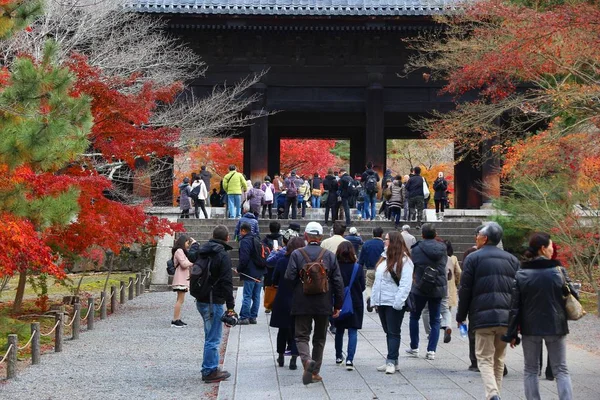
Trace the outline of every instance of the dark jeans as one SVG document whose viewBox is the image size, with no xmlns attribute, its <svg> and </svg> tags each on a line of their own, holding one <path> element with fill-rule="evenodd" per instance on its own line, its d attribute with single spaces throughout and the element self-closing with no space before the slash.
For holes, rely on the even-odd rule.
<svg viewBox="0 0 600 400">
<path fill-rule="evenodd" d="M 422 218 L 424 203 L 424 197 L 422 196 L 418 196 L 410 198 L 409 199 L 408 203 L 410 211 L 410 216 L 409 220 L 411 221 L 415 219 L 415 215 L 416 213 L 416 218 L 418 222 L 421 222 Z"/>
<path fill-rule="evenodd" d="M 331 208 L 331 221 L 334 222 L 337 220 L 337 215 L 338 211 L 337 209 L 337 205 L 331 205 L 329 202 L 329 197 L 328 200 L 325 205 L 325 222 L 327 223 L 328 222 L 329 212 Z M 330 192 L 329 196 L 338 196 Z"/>
<path fill-rule="evenodd" d="M 295 336 L 297 348 L 303 364 L 310 360 L 314 360 L 316 364 L 313 374 L 318 374 L 322 364 L 323 353 L 326 341 L 329 315 L 295 315 Z M 312 352 L 311 354 L 309 342 L 313 324 L 314 320 L 314 332 L 312 342 Z"/>
<path fill-rule="evenodd" d="M 396 221 L 395 222 L 395 225 L 398 226 L 400 221 L 401 215 L 401 208 L 399 207 L 390 207 L 392 220 Z"/>
<path fill-rule="evenodd" d="M 351 222 L 350 215 L 351 217 L 349 203 L 349 198 L 342 198 L 342 206 L 344 210 L 346 223 L 346 226 L 349 226 Z"/>
<path fill-rule="evenodd" d="M 469 346 L 469 356 L 471 363 L 472 366 L 476 366 L 478 365 L 476 356 L 475 347 L 475 331 L 471 329 L 471 325 L 469 324 L 468 332 Z"/>
<path fill-rule="evenodd" d="M 434 199 L 436 211 L 436 213 L 442 212 L 442 213 L 444 212 L 445 200 L 446 199 L 442 199 L 438 200 Z"/>
<path fill-rule="evenodd" d="M 348 328 L 348 341 L 347 354 L 346 361 L 353 361 L 357 346 L 357 342 L 358 330 L 355 328 Z M 337 327 L 335 335 L 335 342 L 336 358 L 343 358 L 343 348 L 344 334 L 346 329 Z"/>
<path fill-rule="evenodd" d="M 182 210 L 181 213 L 180 218 L 189 218 L 189 209 L 185 210 Z"/>
<path fill-rule="evenodd" d="M 205 219 L 208 219 L 208 215 L 206 210 L 205 207 L 205 200 L 199 199 L 198 200 L 194 200 L 194 208 L 195 216 L 198 220 L 199 216 L 199 206 L 202 211 L 204 215 Z"/>
<path fill-rule="evenodd" d="M 387 346 L 387 352 L 386 363 L 392 363 L 397 365 L 398 361 L 401 336 L 401 327 L 405 311 L 403 310 L 396 310 L 390 306 L 378 306 L 378 313 L 383 329 L 386 334 Z"/>
<path fill-rule="evenodd" d="M 264 204 L 262 207 L 262 217 L 264 220 L 267 209 L 268 209 L 269 219 L 272 219 L 272 208 L 273 204 Z"/>
<path fill-rule="evenodd" d="M 292 219 L 296 219 L 297 217 L 297 205 L 298 207 L 297 197 L 291 197 L 293 198 L 286 197 L 285 202 L 284 215 L 284 219 L 288 219 L 289 217 L 289 211 L 290 205 L 292 208 Z"/>
<path fill-rule="evenodd" d="M 437 345 L 439 339 L 441 318 L 440 315 L 440 311 L 442 298 L 436 297 L 427 297 L 415 294 L 412 294 L 414 303 L 413 304 L 415 310 L 410 313 L 410 325 L 409 323 L 411 341 L 410 344 L 411 349 L 418 349 L 419 345 L 419 322 L 422 312 L 427 304 L 429 310 L 431 331 L 429 337 L 427 351 L 436 351 Z"/>
<path fill-rule="evenodd" d="M 301 216 L 304 217 L 305 217 L 306 211 L 306 200 L 301 201 L 303 202 L 298 203 L 298 208 L 301 208 Z"/>
<path fill-rule="evenodd" d="M 292 326 L 288 328 L 279 328 L 277 335 L 277 354 L 284 354 L 287 347 L 289 346 L 290 352 L 291 350 L 291 355 L 296 356 L 298 355 L 298 350 L 294 336 L 294 326 L 292 323 Z"/>
</svg>

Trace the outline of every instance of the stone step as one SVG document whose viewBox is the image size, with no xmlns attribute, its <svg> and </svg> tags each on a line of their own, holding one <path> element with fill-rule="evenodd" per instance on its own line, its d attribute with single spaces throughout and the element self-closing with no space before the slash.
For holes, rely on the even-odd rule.
<svg viewBox="0 0 600 400">
<path fill-rule="evenodd" d="M 206 220 L 186 219 L 177 221 L 183 224 L 187 231 L 197 227 L 208 227 L 211 229 L 218 225 L 224 225 L 228 227 L 235 227 L 238 220 L 222 219 L 210 219 Z M 453 221 L 443 221 L 441 222 L 430 222 L 438 229 L 444 228 L 469 229 L 474 230 L 481 223 L 475 222 Z M 388 221 L 352 221 L 352 225 L 358 229 L 362 228 L 367 229 L 372 229 L 377 226 L 393 228 L 395 223 Z M 292 222 L 297 222 L 303 229 L 310 220 L 278 220 L 284 229 Z M 259 227 L 268 229 L 270 220 L 259 220 Z M 400 221 L 400 225 L 409 224 L 413 229 L 417 222 L 406 222 Z M 325 226 L 324 220 L 319 220 L 318 222 Z M 328 224 L 331 226 L 331 222 Z"/>
</svg>

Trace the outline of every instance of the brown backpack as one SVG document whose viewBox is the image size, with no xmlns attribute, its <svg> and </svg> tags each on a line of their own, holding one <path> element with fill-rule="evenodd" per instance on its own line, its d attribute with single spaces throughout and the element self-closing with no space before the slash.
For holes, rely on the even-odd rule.
<svg viewBox="0 0 600 400">
<path fill-rule="evenodd" d="M 303 293 L 306 295 L 315 295 L 327 293 L 329 291 L 327 271 L 323 263 L 323 256 L 327 250 L 323 248 L 315 260 L 313 262 L 304 249 L 298 249 L 303 256 L 306 262 L 302 269 L 299 271 L 299 276 L 303 286 Z"/>
</svg>

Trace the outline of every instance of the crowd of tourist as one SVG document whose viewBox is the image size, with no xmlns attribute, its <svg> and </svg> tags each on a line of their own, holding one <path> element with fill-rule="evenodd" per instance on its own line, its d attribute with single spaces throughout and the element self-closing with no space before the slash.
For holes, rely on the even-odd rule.
<svg viewBox="0 0 600 400">
<path fill-rule="evenodd" d="M 373 227 L 373 238 L 364 242 L 354 226 L 346 236 L 346 225 L 341 221 L 334 221 L 331 237 L 326 238 L 321 224 L 309 221 L 302 234 L 299 224 L 292 222 L 283 231 L 279 221 L 271 221 L 268 234 L 262 238 L 254 229 L 255 215 L 249 212 L 241 218 L 236 235 L 240 240 L 238 273 L 243 283 L 242 305 L 237 325 L 257 325 L 262 289 L 265 312 L 270 315 L 269 325 L 278 329 L 276 350 L 278 367 L 284 367 L 286 356 L 290 356 L 289 369 L 296 370 L 300 357 L 303 384 L 322 382 L 321 367 L 328 359 L 352 371 L 360 360 L 355 359 L 365 311 L 377 313 L 386 338 L 387 354 L 378 371 L 391 375 L 402 368 L 400 353 L 401 329 L 404 316 L 408 313 L 410 344 L 403 354 L 409 357 L 421 357 L 419 325 L 422 318 L 427 334 L 424 358 L 434 362 L 441 332 L 444 344 L 452 340 L 452 307 L 456 308 L 455 323 L 463 336 L 469 336 L 469 351 L 473 364 L 468 369 L 480 372 L 487 399 L 500 400 L 503 376 L 507 373 L 504 358 L 508 344 L 513 347 L 523 342 L 526 399 L 540 399 L 538 374 L 541 370 L 541 342 L 546 342 L 552 379 L 556 378 L 560 400 L 572 399 L 572 388 L 566 361 L 567 312 L 564 299 L 567 292 L 577 296 L 565 270 L 556 259 L 555 248 L 548 233 L 537 233 L 531 236 L 524 263 L 500 248 L 503 230 L 496 222 L 489 222 L 478 227 L 475 233 L 475 246 L 466 252 L 461 268 L 450 242 L 439 238 L 433 224 L 424 224 L 420 229 L 419 239 L 412 235 L 408 225 L 385 233 L 381 227 Z M 197 307 L 204 320 L 205 341 L 202 374 L 204 382 L 217 382 L 229 377 L 231 373 L 218 369 L 218 352 L 222 322 L 237 318 L 234 308 L 231 262 L 227 253 L 229 236 L 226 227 L 217 226 L 212 239 L 202 247 L 187 235 L 180 235 L 173 249 L 173 259 L 177 269 L 173 284 L 177 299 L 172 326 L 185 327 L 180 314 L 183 295 L 189 288 L 189 270 L 203 258 L 214 257 L 208 276 L 215 293 L 209 299 L 197 298 Z M 335 354 L 324 354 L 328 328 L 335 336 Z M 422 201 L 413 197 L 412 204 L 418 207 Z"/>
<path fill-rule="evenodd" d="M 369 161 L 364 172 L 353 177 L 343 168 L 336 171 L 329 169 L 324 177 L 315 172 L 312 177 L 298 175 L 295 171 L 291 171 L 288 176 L 265 176 L 263 181 L 250 181 L 232 164 L 220 183 L 219 194 L 214 187 L 209 198 L 211 175 L 203 165 L 200 175 L 193 173 L 190 186 L 190 179 L 186 177 L 179 186 L 179 203 L 181 211 L 181 218 L 189 218 L 190 210 L 194 208 L 194 215 L 199 219 L 199 208 L 207 219 L 207 213 L 205 208 L 207 199 L 212 207 L 225 206 L 227 218 L 241 218 L 243 214 L 252 213 L 257 218 L 267 218 L 290 219 L 305 218 L 307 208 L 325 208 L 325 223 L 334 222 L 339 219 L 344 220 L 348 227 L 352 222 L 352 208 L 357 210 L 357 218 L 364 220 L 375 220 L 379 214 L 383 218 L 394 221 L 397 229 L 402 221 L 416 221 L 420 227 L 424 212 L 432 196 L 435 204 L 436 218 L 441 220 L 448 205 L 448 182 L 444 177 L 444 173 L 440 172 L 431 186 L 421 174 L 421 167 L 411 168 L 410 173 L 405 175 L 395 175 L 388 169 L 382 178 L 373 168 L 373 163 Z M 378 201 L 380 206 L 377 212 Z"/>
</svg>

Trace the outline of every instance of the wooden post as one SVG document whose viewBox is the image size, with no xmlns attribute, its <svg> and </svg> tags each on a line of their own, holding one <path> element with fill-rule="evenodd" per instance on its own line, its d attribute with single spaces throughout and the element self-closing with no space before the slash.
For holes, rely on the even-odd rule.
<svg viewBox="0 0 600 400">
<path fill-rule="evenodd" d="M 133 279 L 131 276 L 129 279 L 129 285 L 128 300 L 133 300 L 134 296 L 134 290 Z"/>
<path fill-rule="evenodd" d="M 597 315 L 600 319 L 600 290 L 598 290 L 597 293 Z"/>
<path fill-rule="evenodd" d="M 95 301 L 94 296 L 90 296 L 88 302 L 88 309 L 91 308 L 91 312 L 90 310 L 88 314 L 87 325 L 87 330 L 93 330 L 94 328 Z"/>
<path fill-rule="evenodd" d="M 106 293 L 107 292 L 101 291 L 100 298 L 101 303 L 100 308 L 100 319 L 103 320 L 107 318 L 107 314 Z"/>
<path fill-rule="evenodd" d="M 55 314 L 55 323 L 59 323 L 56 327 L 55 334 L 55 352 L 61 352 L 62 350 L 63 338 L 63 327 L 64 329 L 63 320 L 64 314 L 61 312 L 59 312 Z"/>
<path fill-rule="evenodd" d="M 79 339 L 80 330 L 81 314 L 81 304 L 77 302 L 74 306 L 74 313 L 72 327 L 72 340 L 76 340 Z"/>
<path fill-rule="evenodd" d="M 18 341 L 18 335 L 14 334 L 8 334 L 8 344 L 9 348 L 12 345 L 10 352 L 7 358 L 7 379 L 11 379 L 16 376 L 17 368 L 17 363 Z"/>
<path fill-rule="evenodd" d="M 33 335 L 31 346 L 31 356 L 32 366 L 40 363 L 40 322 L 32 322 L 31 325 L 31 331 Z"/>
<path fill-rule="evenodd" d="M 144 272 L 145 279 L 143 290 L 148 290 L 150 286 L 150 275 L 151 273 L 149 269 L 145 267 Z"/>
<path fill-rule="evenodd" d="M 113 314 L 116 312 L 117 306 L 117 297 L 116 286 L 111 286 L 111 314 Z"/>
<path fill-rule="evenodd" d="M 135 296 L 137 297 L 140 295 L 141 281 L 141 274 L 137 273 L 139 274 L 136 274 L 135 292 Z"/>
<path fill-rule="evenodd" d="M 126 300 L 125 293 L 125 283 L 124 281 L 120 281 L 120 304 L 125 304 Z"/>
</svg>

